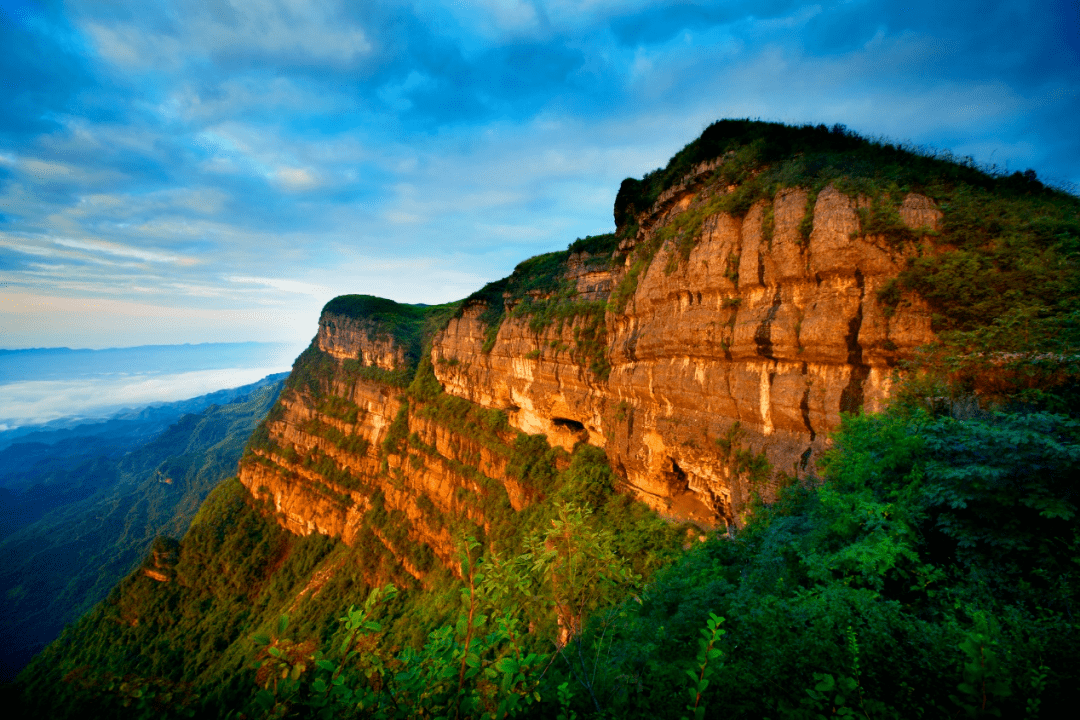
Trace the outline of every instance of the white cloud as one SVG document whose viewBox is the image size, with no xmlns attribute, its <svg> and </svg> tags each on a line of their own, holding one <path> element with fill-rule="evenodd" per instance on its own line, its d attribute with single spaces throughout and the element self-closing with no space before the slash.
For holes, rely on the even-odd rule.
<svg viewBox="0 0 1080 720">
<path fill-rule="evenodd" d="M 253 383 L 271 374 L 289 370 L 291 364 L 284 362 L 274 366 L 251 368 L 230 368 L 155 375 L 137 374 L 124 377 L 100 377 L 88 379 L 56 381 L 28 381 L 0 385 L 0 422 L 9 428 L 48 422 L 62 417 L 100 417 L 124 408 L 136 408 L 155 403 L 184 400 L 219 390 Z"/>
<path fill-rule="evenodd" d="M 123 177 L 115 171 L 90 168 L 74 164 L 30 158 L 23 158 L 17 163 L 16 167 L 23 176 L 38 183 L 67 183 L 102 184 L 119 181 Z"/>
<path fill-rule="evenodd" d="M 96 240 L 80 240 L 64 238 L 56 238 L 52 240 L 56 245 L 115 256 L 133 258 L 149 262 L 178 264 L 184 266 L 190 266 L 198 264 L 199 260 L 193 257 L 189 257 L 151 250 L 127 246 L 111 242 Z"/>
<path fill-rule="evenodd" d="M 126 70 L 175 70 L 208 57 L 217 59 L 271 57 L 279 60 L 290 58 L 347 67 L 370 53 L 373 46 L 364 29 L 351 21 L 336 3 L 312 3 L 305 0 L 227 0 L 217 5 L 200 0 L 181 0 L 172 17 L 159 19 L 157 23 L 118 22 L 100 17 L 95 3 L 83 3 L 84 27 L 99 54 L 108 61 Z"/>
<path fill-rule="evenodd" d="M 321 184 L 311 169 L 299 167 L 282 167 L 275 170 L 272 175 L 278 184 L 290 191 L 305 191 L 313 189 L 317 187 Z"/>
<path fill-rule="evenodd" d="M 331 289 L 323 285 L 288 279 L 280 278 L 253 277 L 245 276 L 229 276 L 224 278 L 227 282 L 259 285 L 279 291 L 316 297 L 325 297 L 334 293 Z"/>
</svg>

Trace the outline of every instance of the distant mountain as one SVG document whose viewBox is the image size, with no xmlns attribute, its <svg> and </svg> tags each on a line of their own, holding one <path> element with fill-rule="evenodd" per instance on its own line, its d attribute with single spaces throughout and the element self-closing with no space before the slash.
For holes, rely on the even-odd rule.
<svg viewBox="0 0 1080 720">
<path fill-rule="evenodd" d="M 0 449 L 12 439 L 34 431 L 70 428 L 87 420 L 126 415 L 154 405 L 184 400 L 226 388 L 243 386 L 267 375 L 288 369 L 300 348 L 284 343 L 245 342 L 190 345 L 148 346 L 99 350 L 74 350 L 67 348 L 41 348 L 21 350 L 0 350 Z"/>
<path fill-rule="evenodd" d="M 283 373 L 251 385 L 135 412 L 103 422 L 29 435 L 0 452 L 0 637 L 4 649 L 0 658 L 0 680 L 10 680 L 35 653 L 108 592 L 147 552 L 156 536 L 182 537 L 203 499 L 220 480 L 234 474 L 244 443 L 275 401 L 282 386 Z"/>
</svg>

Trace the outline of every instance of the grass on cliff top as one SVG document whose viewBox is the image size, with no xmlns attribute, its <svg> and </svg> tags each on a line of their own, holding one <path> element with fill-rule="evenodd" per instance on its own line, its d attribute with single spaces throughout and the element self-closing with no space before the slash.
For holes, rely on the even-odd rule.
<svg viewBox="0 0 1080 720">
<path fill-rule="evenodd" d="M 327 316 L 343 316 L 360 322 L 372 339 L 391 337 L 397 345 L 405 349 L 406 364 L 393 370 L 363 365 L 358 361 L 347 360 L 340 366 L 347 378 L 383 382 L 399 387 L 406 387 L 412 380 L 421 358 L 429 352 L 433 335 L 444 327 L 460 306 L 460 301 L 438 305 L 406 304 L 368 295 L 345 295 L 334 298 L 323 307 L 320 323 L 333 323 Z M 315 397 L 321 397 L 325 393 L 324 385 L 327 378 L 336 377 L 337 363 L 332 357 L 321 351 L 314 339 L 296 360 L 285 386 L 290 389 L 303 389 Z"/>
<path fill-rule="evenodd" d="M 666 167 L 622 183 L 615 205 L 616 224 L 624 233 L 666 190 L 677 185 L 700 163 L 723 157 L 718 167 L 697 179 L 697 194 L 691 206 L 639 243 L 632 252 L 629 270 L 612 292 L 608 308 L 619 313 L 636 291 L 637 282 L 665 243 L 672 251 L 666 270 L 673 273 L 687 258 L 700 238 L 705 218 L 721 212 L 743 217 L 755 202 L 770 203 L 780 189 L 797 187 L 808 191 L 806 213 L 798 229 L 806 243 L 814 227 L 813 209 L 819 192 L 830 184 L 848 196 L 868 198 L 870 206 L 859 209 L 860 234 L 878 236 L 900 249 L 921 236 L 930 239 L 939 250 L 912 258 L 901 274 L 877 293 L 888 314 L 918 295 L 930 305 L 941 346 L 918 359 L 919 367 L 954 379 L 958 388 L 1005 396 L 1018 392 L 1041 394 L 1040 387 L 1078 381 L 1080 365 L 1073 360 L 1080 348 L 1080 197 L 1041 184 L 1033 171 L 1006 175 L 966 158 L 861 137 L 841 126 L 788 126 L 743 120 L 725 120 L 715 123 L 673 157 Z M 944 214 L 939 230 L 909 228 L 900 220 L 899 207 L 912 191 L 930 197 Z"/>
<path fill-rule="evenodd" d="M 344 316 L 354 320 L 370 323 L 376 337 L 390 336 L 398 345 L 405 347 L 407 356 L 414 367 L 425 345 L 458 307 L 457 302 L 438 305 L 412 304 L 398 303 L 392 300 L 368 295 L 343 295 L 333 299 L 324 306 L 320 322 L 327 322 L 327 316 L 334 315 Z"/>
<path fill-rule="evenodd" d="M 557 292 L 563 283 L 568 259 L 571 255 L 584 253 L 596 258 L 603 258 L 607 263 L 621 239 L 612 233 L 576 239 L 566 250 L 547 253 L 535 256 L 519 263 L 508 277 L 489 283 L 463 300 L 455 315 L 460 317 L 464 309 L 481 303 L 485 308 L 480 317 L 489 328 L 496 332 L 504 314 L 506 301 L 514 303 L 532 295 L 544 296 Z"/>
<path fill-rule="evenodd" d="M 698 165 L 751 147 L 755 149 L 754 166 L 777 166 L 797 158 L 803 161 L 790 169 L 802 177 L 804 187 L 830 165 L 851 177 L 891 178 L 900 183 L 918 187 L 944 184 L 969 186 L 995 192 L 1029 194 L 1068 195 L 1039 183 L 1032 172 L 1003 175 L 994 168 L 982 168 L 970 157 L 958 158 L 947 152 L 865 138 L 839 124 L 829 127 L 822 124 L 795 126 L 759 121 L 726 119 L 713 123 L 697 138 L 673 156 L 666 166 L 645 174 L 641 180 L 627 178 L 621 185 L 614 207 L 616 226 L 620 228 L 634 220 L 635 214 L 647 211 L 664 191 L 674 187 Z"/>
</svg>

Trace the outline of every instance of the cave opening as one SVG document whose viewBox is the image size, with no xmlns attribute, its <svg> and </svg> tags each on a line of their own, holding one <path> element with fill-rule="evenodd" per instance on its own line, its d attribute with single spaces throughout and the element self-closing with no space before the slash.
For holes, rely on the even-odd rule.
<svg viewBox="0 0 1080 720">
<path fill-rule="evenodd" d="M 689 491 L 689 482 L 687 474 L 678 464 L 674 458 L 669 458 L 670 464 L 670 469 L 665 472 L 667 483 L 672 494 L 675 495 Z"/>
<path fill-rule="evenodd" d="M 585 428 L 584 424 L 578 421 L 566 418 L 557 417 L 553 417 L 551 421 L 556 427 L 567 430 L 573 433 L 585 432 Z"/>
</svg>

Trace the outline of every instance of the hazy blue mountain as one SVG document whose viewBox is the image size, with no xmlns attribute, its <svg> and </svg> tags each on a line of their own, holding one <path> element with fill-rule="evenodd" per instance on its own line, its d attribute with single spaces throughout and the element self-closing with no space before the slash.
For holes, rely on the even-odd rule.
<svg viewBox="0 0 1080 720">
<path fill-rule="evenodd" d="M 104 597 L 110 588 L 145 556 L 155 536 L 182 537 L 203 499 L 221 479 L 233 475 L 246 440 L 277 398 L 284 376 L 276 375 L 250 386 L 69 429 L 38 433 L 0 451 L 0 524 L 3 528 L 0 560 L 0 680 L 10 680 L 26 662 L 64 627 Z"/>
<path fill-rule="evenodd" d="M 213 404 L 224 405 L 249 394 L 255 389 L 287 377 L 287 372 L 270 374 L 256 382 L 216 391 L 177 401 L 157 403 L 136 409 L 123 410 L 103 419 L 86 419 L 66 418 L 49 423 L 0 431 L 0 452 L 14 444 L 34 444 L 52 446 L 67 442 L 78 453 L 88 438 L 95 438 L 95 442 L 117 442 L 131 447 L 161 432 L 184 414 L 200 412 Z M 0 453 L 0 487 L 7 485 L 4 478 L 19 461 Z M 60 453 L 55 449 L 49 452 L 54 456 Z M 96 448 L 92 454 L 102 454 Z"/>
<path fill-rule="evenodd" d="M 149 346 L 100 350 L 74 350 L 67 348 L 43 348 L 20 350 L 0 350 L 0 449 L 32 433 L 71 428 L 87 420 L 146 415 L 148 408 L 249 384 L 267 375 L 287 370 L 300 349 L 289 344 L 248 342 L 189 345 Z M 34 441 L 50 442 L 46 437 Z"/>
</svg>

